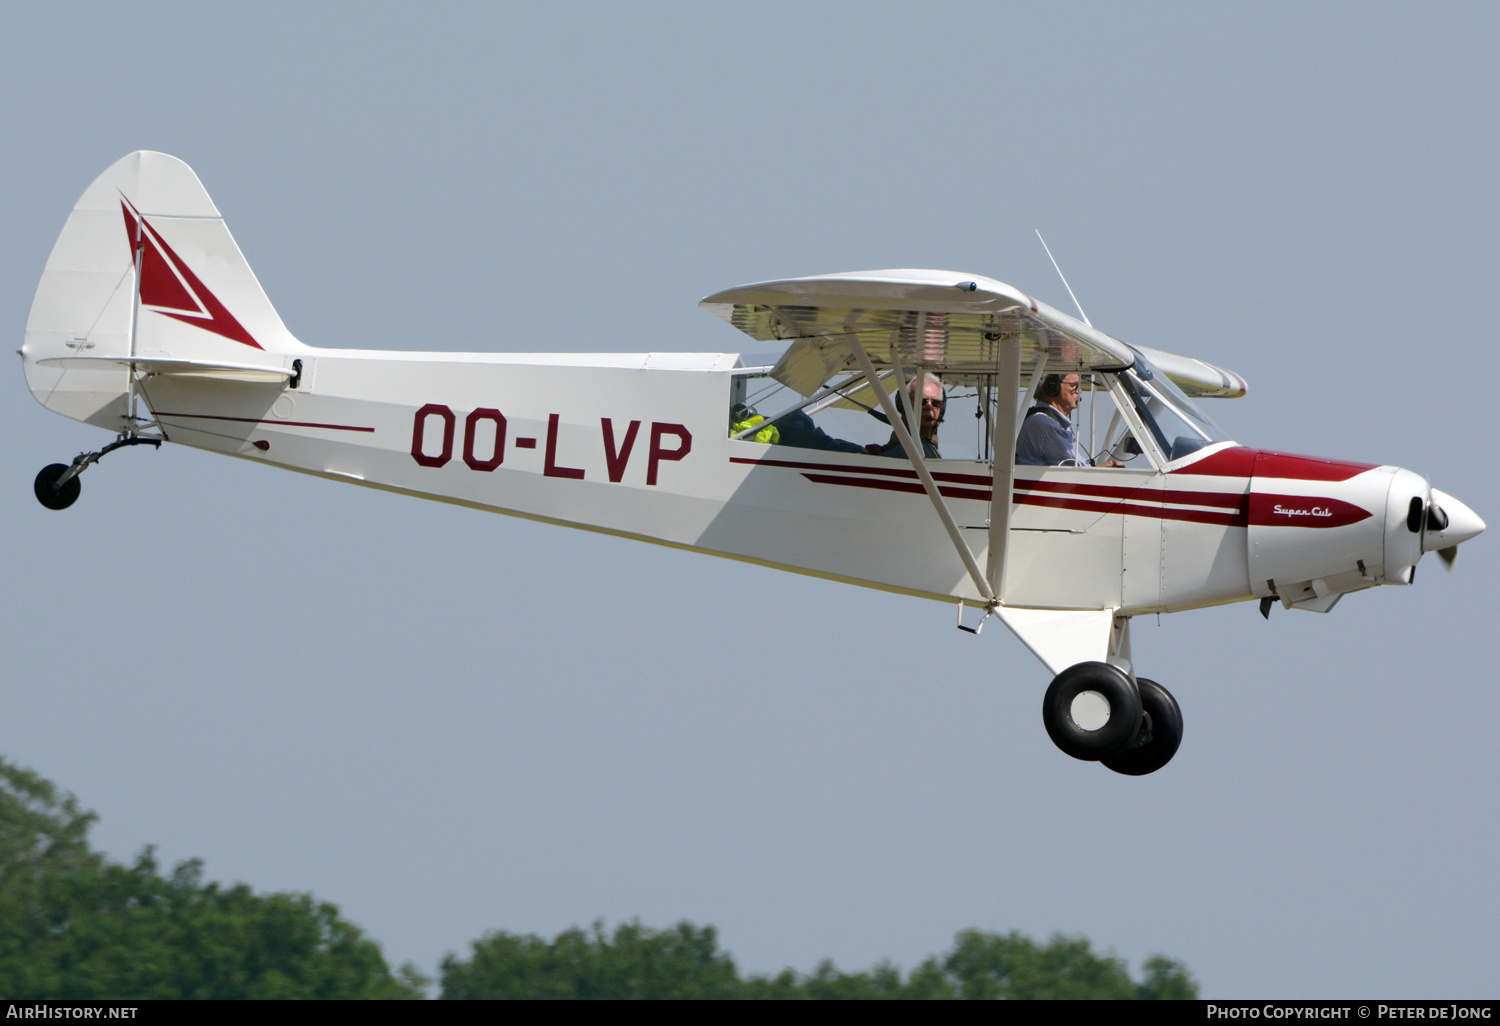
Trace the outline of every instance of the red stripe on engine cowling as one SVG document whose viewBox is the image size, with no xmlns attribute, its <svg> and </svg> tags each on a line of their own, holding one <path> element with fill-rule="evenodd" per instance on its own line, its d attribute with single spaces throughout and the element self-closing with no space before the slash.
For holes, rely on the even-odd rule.
<svg viewBox="0 0 1500 1026">
<path fill-rule="evenodd" d="M 1335 460 L 1241 447 L 1233 447 L 1212 454 L 1173 473 L 1185 475 L 1276 478 L 1309 481 L 1342 482 L 1379 465 Z"/>
</svg>

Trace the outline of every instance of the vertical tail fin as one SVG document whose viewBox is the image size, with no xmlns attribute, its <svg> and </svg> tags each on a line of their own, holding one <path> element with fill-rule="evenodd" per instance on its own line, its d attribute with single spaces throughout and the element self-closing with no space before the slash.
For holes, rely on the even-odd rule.
<svg viewBox="0 0 1500 1026">
<path fill-rule="evenodd" d="M 305 348 L 283 325 L 196 174 L 183 162 L 165 154 L 139 150 L 117 161 L 92 183 L 74 207 L 48 259 L 31 308 L 22 351 L 29 388 L 42 405 L 70 417 L 117 430 L 123 424 L 130 360 L 140 360 L 158 367 L 242 368 L 280 374 Z"/>
</svg>

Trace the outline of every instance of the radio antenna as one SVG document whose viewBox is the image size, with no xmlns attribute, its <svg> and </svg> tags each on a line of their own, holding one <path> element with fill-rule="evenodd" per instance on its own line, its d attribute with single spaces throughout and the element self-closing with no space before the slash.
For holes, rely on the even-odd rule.
<svg viewBox="0 0 1500 1026">
<path fill-rule="evenodd" d="M 1054 267 L 1078 310 L 1081 318 L 1087 326 L 1092 326 L 1076 296 L 1067 281 L 1040 232 L 1037 228 L 1036 233 Z"/>
</svg>

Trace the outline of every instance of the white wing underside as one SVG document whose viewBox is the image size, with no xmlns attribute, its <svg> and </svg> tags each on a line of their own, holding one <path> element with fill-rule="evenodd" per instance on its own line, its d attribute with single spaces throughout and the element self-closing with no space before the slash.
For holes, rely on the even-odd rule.
<svg viewBox="0 0 1500 1026">
<path fill-rule="evenodd" d="M 723 291 L 702 300 L 700 306 L 761 342 L 791 342 L 771 373 L 774 379 L 808 397 L 834 376 L 851 371 L 856 362 L 846 336 L 856 336 L 877 367 L 921 368 L 940 374 L 951 383 L 970 383 L 995 374 L 1004 349 L 1013 341 L 1020 343 L 1022 375 L 1030 375 L 1044 357 L 1047 372 L 1119 371 L 1135 364 L 1137 350 L 1003 283 L 988 278 L 943 271 L 905 269 L 851 273 L 759 283 Z M 1237 375 L 1198 360 L 1152 350 L 1140 350 L 1189 395 L 1228 397 L 1244 395 L 1244 382 Z"/>
</svg>

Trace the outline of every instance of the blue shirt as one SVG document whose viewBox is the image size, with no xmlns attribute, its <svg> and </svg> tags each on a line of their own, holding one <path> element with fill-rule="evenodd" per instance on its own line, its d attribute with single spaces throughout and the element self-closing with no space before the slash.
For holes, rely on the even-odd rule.
<svg viewBox="0 0 1500 1026">
<path fill-rule="evenodd" d="M 877 454 L 881 456 L 907 459 L 907 452 L 898 440 L 892 442 Z M 920 438 L 924 459 L 938 459 L 942 458 L 937 446 L 929 439 L 924 436 Z"/>
<path fill-rule="evenodd" d="M 1078 465 L 1082 463 L 1078 456 L 1076 435 L 1070 420 L 1050 404 L 1038 404 L 1029 411 L 1016 440 L 1016 464 L 1037 466 L 1069 464 Z"/>
</svg>

